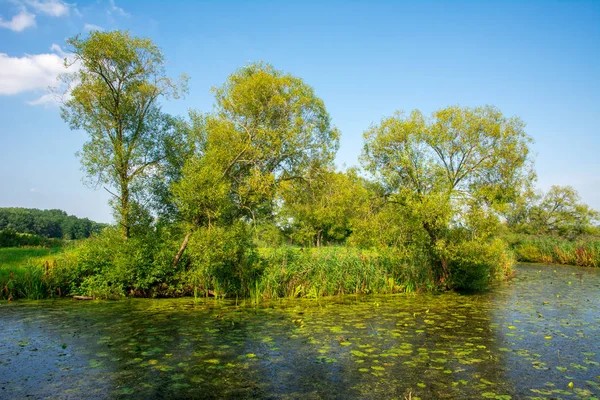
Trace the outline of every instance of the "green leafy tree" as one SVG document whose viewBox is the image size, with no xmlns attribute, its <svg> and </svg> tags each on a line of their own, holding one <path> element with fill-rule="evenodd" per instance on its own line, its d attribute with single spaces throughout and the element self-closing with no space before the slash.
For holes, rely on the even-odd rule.
<svg viewBox="0 0 600 400">
<path fill-rule="evenodd" d="M 73 57 L 65 60 L 65 67 L 76 66 L 76 72 L 62 74 L 62 79 L 69 87 L 70 91 L 61 109 L 63 119 L 74 129 L 84 129 L 89 135 L 89 141 L 85 143 L 80 155 L 83 168 L 91 182 L 97 186 L 102 184 L 114 197 L 112 204 L 125 238 L 130 236 L 139 206 L 134 200 L 136 192 L 140 190 L 140 183 L 165 156 L 161 145 L 169 131 L 164 116 L 160 111 L 158 101 L 160 97 L 178 97 L 185 89 L 185 76 L 178 84 L 165 75 L 165 62 L 162 52 L 150 39 L 131 36 L 128 32 L 116 31 L 107 32 L 93 31 L 85 38 L 76 36 L 67 40 Z"/>
<path fill-rule="evenodd" d="M 532 234 L 550 234 L 569 238 L 573 238 L 593 231 L 594 224 L 598 222 L 600 214 L 582 202 L 580 196 L 572 186 L 559 186 L 553 185 L 546 194 L 530 196 L 528 204 L 518 221 L 510 221 L 510 227 L 517 231 Z"/>
<path fill-rule="evenodd" d="M 276 189 L 281 182 L 306 177 L 309 171 L 331 163 L 338 145 L 338 131 L 331 125 L 329 116 L 322 100 L 315 96 L 313 89 L 298 78 L 275 69 L 268 64 L 254 63 L 239 69 L 230 76 L 223 86 L 213 89 L 216 100 L 215 113 L 193 118 L 194 154 L 185 163 L 181 179 L 173 185 L 174 199 L 191 228 L 207 226 L 214 222 L 230 223 L 240 218 L 255 222 L 261 216 L 271 213 Z M 175 259 L 177 263 L 186 246 L 191 233 L 190 229 Z"/>
<path fill-rule="evenodd" d="M 405 213 L 405 220 L 422 229 L 428 237 L 427 246 L 433 259 L 434 273 L 444 281 L 449 273 L 442 248 L 451 227 L 463 225 L 469 220 L 464 216 L 473 208 L 492 212 L 516 196 L 525 181 L 529 180 L 529 144 L 531 140 L 524 130 L 524 123 L 517 118 L 506 118 L 494 107 L 461 108 L 455 105 L 434 112 L 430 118 L 425 118 L 421 112 L 413 111 L 409 116 L 398 112 L 365 132 L 365 143 L 363 160 L 368 170 L 376 176 L 384 186 L 389 202 L 398 206 L 399 212 Z"/>
<path fill-rule="evenodd" d="M 313 245 L 319 247 L 325 243 L 343 243 L 353 231 L 353 221 L 357 214 L 363 213 L 362 209 L 367 208 L 369 203 L 369 193 L 364 185 L 363 179 L 353 169 L 346 172 L 337 172 L 329 170 L 325 170 L 308 180 L 300 180 L 290 181 L 282 187 L 281 194 L 283 205 L 280 215 L 283 224 L 288 221 L 290 234 L 296 243 Z"/>
<path fill-rule="evenodd" d="M 65 212 L 61 210 L 46 210 L 19 208 L 0 208 L 0 230 L 6 229 L 10 229 L 20 233 L 27 233 L 49 238 L 80 239 L 89 237 L 93 232 L 98 232 L 106 226 L 92 221 L 86 218 L 81 219 L 74 216 L 70 216 Z"/>
</svg>

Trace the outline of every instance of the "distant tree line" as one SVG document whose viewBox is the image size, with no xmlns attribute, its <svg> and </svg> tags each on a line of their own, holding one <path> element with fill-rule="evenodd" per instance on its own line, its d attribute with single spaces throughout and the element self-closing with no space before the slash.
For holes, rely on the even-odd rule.
<svg viewBox="0 0 600 400">
<path fill-rule="evenodd" d="M 47 238 L 65 239 L 69 240 L 89 238 L 92 233 L 98 233 L 107 225 L 105 224 L 92 221 L 87 218 L 79 218 L 57 209 L 47 210 L 20 208 L 0 208 L 0 230 L 11 230 L 21 233 L 38 235 Z"/>
</svg>

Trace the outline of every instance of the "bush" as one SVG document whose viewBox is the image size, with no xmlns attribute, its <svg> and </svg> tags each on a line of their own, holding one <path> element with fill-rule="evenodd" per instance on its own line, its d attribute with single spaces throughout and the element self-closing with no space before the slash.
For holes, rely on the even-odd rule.
<svg viewBox="0 0 600 400">
<path fill-rule="evenodd" d="M 57 266 L 51 271 L 56 286 L 61 288 L 66 293 L 74 295 L 88 295 L 101 298 L 110 298 L 123 296 L 128 294 L 140 296 L 152 296 L 165 289 L 160 284 L 169 280 L 170 276 L 174 274 L 174 270 L 165 259 L 165 247 L 172 243 L 162 241 L 158 232 L 151 230 L 147 232 L 125 240 L 119 229 L 112 227 L 104 230 L 97 236 L 81 242 L 73 250 L 66 252 L 57 258 Z M 176 250 L 172 250 L 171 255 L 175 254 Z"/>
<path fill-rule="evenodd" d="M 56 239 L 44 238 L 34 234 L 17 233 L 17 231 L 10 229 L 0 230 L 0 248 L 17 247 L 59 247 L 63 245 L 62 240 Z"/>
<path fill-rule="evenodd" d="M 499 278 L 508 277 L 512 272 L 512 266 L 514 262 L 512 255 L 508 252 L 507 245 L 501 239 L 495 239 L 489 243 L 476 241 L 465 241 L 455 245 L 450 246 L 447 251 L 447 263 L 450 274 L 450 279 L 449 286 L 459 290 L 485 290 L 493 280 Z"/>
<path fill-rule="evenodd" d="M 256 251 L 245 223 L 239 222 L 228 228 L 214 227 L 200 229 L 193 234 L 188 246 L 189 268 L 183 278 L 186 284 L 191 287 L 195 294 L 207 295 L 212 294 L 219 296 L 247 296 L 251 287 L 259 272 L 255 267 L 258 265 Z"/>
</svg>

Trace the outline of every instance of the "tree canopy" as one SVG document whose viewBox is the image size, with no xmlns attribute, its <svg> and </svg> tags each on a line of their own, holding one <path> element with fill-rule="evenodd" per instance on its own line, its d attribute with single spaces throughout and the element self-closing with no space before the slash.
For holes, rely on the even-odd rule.
<svg viewBox="0 0 600 400">
<path fill-rule="evenodd" d="M 192 133 L 194 152 L 185 162 L 181 179 L 173 184 L 172 190 L 175 200 L 187 221 L 194 227 L 209 225 L 219 220 L 231 222 L 241 217 L 254 222 L 258 217 L 271 214 L 276 187 L 282 182 L 306 177 L 309 171 L 329 165 L 332 161 L 338 146 L 338 131 L 332 125 L 322 100 L 315 96 L 313 89 L 300 79 L 277 70 L 267 64 L 258 63 L 245 66 L 231 75 L 223 86 L 213 89 L 216 100 L 216 108 L 214 113 L 202 115 L 192 114 Z"/>
<path fill-rule="evenodd" d="M 544 235 L 551 235 L 572 238 L 592 232 L 595 224 L 600 220 L 600 214 L 582 202 L 580 196 L 572 186 L 561 186 L 553 185 L 545 194 L 530 192 L 524 193 L 524 198 L 516 202 L 511 210 L 508 219 L 509 227 L 515 231 L 529 234 Z"/>
<path fill-rule="evenodd" d="M 429 247 L 433 254 L 450 226 L 468 223 L 465 213 L 469 209 L 492 212 L 494 208 L 511 200 L 518 194 L 524 182 L 528 180 L 529 144 L 531 140 L 524 130 L 524 123 L 517 118 L 507 118 L 496 108 L 489 106 L 475 108 L 452 106 L 434 112 L 428 119 L 417 109 L 408 115 L 399 112 L 364 132 L 365 142 L 363 160 L 366 167 L 384 186 L 389 201 L 402 206 L 401 211 L 425 230 L 430 240 Z M 447 274 L 445 263 L 442 256 L 443 275 Z"/>
<path fill-rule="evenodd" d="M 80 239 L 87 238 L 93 233 L 98 233 L 107 225 L 92 221 L 87 218 L 78 218 L 72 215 L 68 215 L 65 211 L 55 209 L 49 210 L 45 210 L 21 208 L 0 208 L 0 230 L 6 229 L 10 229 L 20 233 L 24 233 L 33 234 L 48 238 L 67 239 Z"/>
<path fill-rule="evenodd" d="M 493 278 L 509 276 L 513 258 L 507 246 L 519 242 L 525 235 L 507 235 L 511 232 L 551 234 L 572 238 L 590 231 L 599 215 L 581 202 L 573 188 L 554 187 L 544 197 L 533 194 L 534 175 L 529 147 L 532 141 L 519 118 L 505 116 L 494 106 L 472 107 L 448 106 L 426 116 L 418 110 L 407 113 L 398 112 L 365 130 L 361 162 L 365 169 L 351 168 L 342 172 L 333 165 L 340 138 L 322 99 L 301 79 L 263 62 L 250 63 L 234 71 L 222 85 L 213 88 L 214 109 L 189 111 L 188 117 L 171 116 L 161 111 L 159 100 L 184 94 L 186 79 L 176 83 L 166 75 L 163 53 L 151 40 L 132 36 L 127 32 L 96 32 L 68 39 L 73 56 L 65 62 L 76 70 L 61 77 L 70 89 L 62 108 L 62 116 L 72 129 L 83 129 L 90 135 L 80 154 L 84 171 L 91 182 L 105 187 L 113 196 L 112 203 L 118 226 L 107 229 L 82 252 L 79 288 L 107 293 L 139 293 L 145 295 L 176 293 L 248 294 L 257 292 L 261 274 L 271 267 L 256 246 L 295 245 L 320 247 L 326 244 L 348 245 L 357 257 L 349 264 L 336 254 L 338 274 L 328 267 L 323 270 L 334 287 L 343 279 L 354 279 L 344 268 L 364 270 L 363 250 L 373 255 L 371 274 L 390 291 L 444 288 L 484 289 Z M 294 296 L 304 289 L 290 282 L 302 281 L 303 270 L 293 277 L 287 276 L 285 265 L 300 253 L 310 263 L 311 251 L 283 249 L 270 253 L 284 264 L 273 276 L 285 275 Z M 590 265 L 588 252 L 578 251 L 577 264 Z M 353 286 L 357 293 L 368 288 L 362 284 Z M 166 280 L 176 283 L 171 287 L 161 284 Z M 100 270 L 104 280 L 96 280 Z"/>
<path fill-rule="evenodd" d="M 92 31 L 87 38 L 76 36 L 67 40 L 73 57 L 65 60 L 65 66 L 75 66 L 77 71 L 62 75 L 62 80 L 68 85 L 70 90 L 62 107 L 62 116 L 72 129 L 83 129 L 90 135 L 80 154 L 83 169 L 93 185 L 108 185 L 107 190 L 114 196 L 113 207 L 125 237 L 130 236 L 132 226 L 135 222 L 134 214 L 139 211 L 140 204 L 132 200 L 142 189 L 138 183 L 152 172 L 152 168 L 164 158 L 163 138 L 169 134 L 168 119 L 161 113 L 158 100 L 161 96 L 176 97 L 186 90 L 185 77 L 178 84 L 166 76 L 162 52 L 150 39 L 134 37 L 127 32 L 117 31 L 106 32 Z"/>
</svg>

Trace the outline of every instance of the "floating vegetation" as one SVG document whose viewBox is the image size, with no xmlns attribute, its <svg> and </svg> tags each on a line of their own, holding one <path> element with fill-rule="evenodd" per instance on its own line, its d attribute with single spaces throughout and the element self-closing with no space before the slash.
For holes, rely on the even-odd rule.
<svg viewBox="0 0 600 400">
<path fill-rule="evenodd" d="M 600 397 L 599 347 L 600 327 L 600 271 L 566 267 L 556 271 L 538 266 L 518 266 L 516 278 L 486 293 L 463 295 L 457 293 L 375 296 L 344 296 L 314 300 L 278 300 L 255 306 L 219 299 L 174 299 L 164 300 L 132 299 L 116 302 L 89 302 L 55 301 L 0 303 L 0 398 L 48 397 L 153 398 L 159 390 L 163 397 L 203 398 L 208 393 L 219 398 L 409 398 L 414 399 L 477 398 L 505 400 L 525 398 L 591 399 Z M 585 283 L 572 280 L 572 273 L 585 274 Z"/>
</svg>

